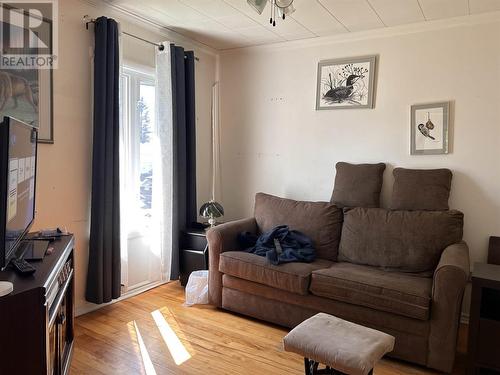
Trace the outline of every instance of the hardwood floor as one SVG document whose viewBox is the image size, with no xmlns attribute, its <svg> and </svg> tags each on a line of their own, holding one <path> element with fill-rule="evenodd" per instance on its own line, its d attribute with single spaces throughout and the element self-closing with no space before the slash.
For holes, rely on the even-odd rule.
<svg viewBox="0 0 500 375">
<path fill-rule="evenodd" d="M 76 330 L 75 347 L 70 374 L 148 374 L 303 374 L 303 359 L 296 355 L 283 352 L 282 347 L 282 338 L 288 331 L 279 327 L 216 309 L 210 306 L 183 307 L 184 289 L 176 281 L 77 318 L 75 325 Z M 419 375 L 436 373 L 424 368 L 393 360 L 382 360 L 375 369 L 376 375 L 410 374 Z M 459 354 L 454 374 L 464 374 L 464 356 Z M 465 346 L 466 326 L 461 326 L 459 349 L 463 354 Z"/>
</svg>

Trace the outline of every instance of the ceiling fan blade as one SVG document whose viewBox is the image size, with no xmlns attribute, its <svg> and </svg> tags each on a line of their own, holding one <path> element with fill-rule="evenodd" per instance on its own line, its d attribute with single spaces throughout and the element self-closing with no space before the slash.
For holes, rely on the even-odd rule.
<svg viewBox="0 0 500 375">
<path fill-rule="evenodd" d="M 258 14 L 262 14 L 267 4 L 268 0 L 247 0 L 247 2 Z"/>
</svg>

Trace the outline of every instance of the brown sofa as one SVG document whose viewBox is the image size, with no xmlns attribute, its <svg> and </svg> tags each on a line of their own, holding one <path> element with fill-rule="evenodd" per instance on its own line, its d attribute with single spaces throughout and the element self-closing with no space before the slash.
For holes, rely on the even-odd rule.
<svg viewBox="0 0 500 375">
<path fill-rule="evenodd" d="M 357 208 L 340 210 L 337 206 L 328 202 L 299 202 L 274 197 L 259 193 L 256 198 L 255 217 L 226 223 L 209 230 L 207 234 L 209 245 L 209 300 L 215 306 L 291 328 L 320 311 L 391 334 L 396 338 L 396 344 L 391 356 L 450 373 L 454 363 L 457 335 L 463 294 L 469 273 L 469 257 L 467 245 L 462 241 L 463 215 L 457 211 L 394 211 L 375 208 Z M 242 232 L 260 233 L 277 224 L 286 224 L 309 235 L 318 246 L 318 257 L 313 263 L 289 263 L 273 267 L 265 258 L 240 250 L 236 236 Z"/>
</svg>

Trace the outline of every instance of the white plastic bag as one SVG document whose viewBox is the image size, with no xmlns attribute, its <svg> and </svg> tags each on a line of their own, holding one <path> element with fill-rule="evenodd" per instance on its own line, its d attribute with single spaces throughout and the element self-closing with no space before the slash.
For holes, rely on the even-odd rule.
<svg viewBox="0 0 500 375">
<path fill-rule="evenodd" d="M 185 302 L 185 306 L 191 306 L 197 304 L 208 304 L 208 271 L 204 270 L 200 270 L 198 271 L 193 271 L 190 275 L 185 290 L 185 294 L 186 298 Z"/>
</svg>

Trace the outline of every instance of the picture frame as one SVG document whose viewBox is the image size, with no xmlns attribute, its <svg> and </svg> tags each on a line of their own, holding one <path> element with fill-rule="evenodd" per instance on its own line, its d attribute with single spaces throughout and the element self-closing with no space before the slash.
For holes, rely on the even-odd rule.
<svg viewBox="0 0 500 375">
<path fill-rule="evenodd" d="M 54 144 L 53 111 L 53 69 L 2 69 L 0 73 L 0 92 L 6 93 L 10 90 L 2 90 L 2 87 L 17 85 L 17 87 L 24 86 L 24 92 L 20 93 L 11 92 L 13 94 L 0 97 L 0 120 L 4 116 L 11 116 L 31 125 L 38 129 L 38 143 Z M 39 32 L 49 36 L 50 42 L 49 46 L 51 55 L 53 48 L 52 44 L 53 38 L 52 20 L 43 17 Z M 13 30 L 19 29 L 19 35 L 25 35 L 25 29 L 19 26 L 15 26 L 0 21 L 0 27 L 4 30 L 8 29 Z M 8 43 L 3 39 L 1 43 L 2 48 L 0 53 L 5 54 L 18 53 L 7 48 Z M 26 52 L 32 54 L 36 53 L 36 48 L 24 47 Z M 0 34 L 5 39 L 11 37 L 7 33 L 2 32 Z M 9 7 L 2 4 L 0 7 Z"/>
<path fill-rule="evenodd" d="M 375 81 L 377 56 L 372 55 L 368 56 L 355 57 L 325 60 L 318 62 L 316 100 L 316 110 L 347 109 L 374 108 Z"/>
<path fill-rule="evenodd" d="M 450 101 L 433 103 L 412 105 L 410 111 L 410 155 L 437 155 L 449 153 L 449 131 Z"/>
</svg>

